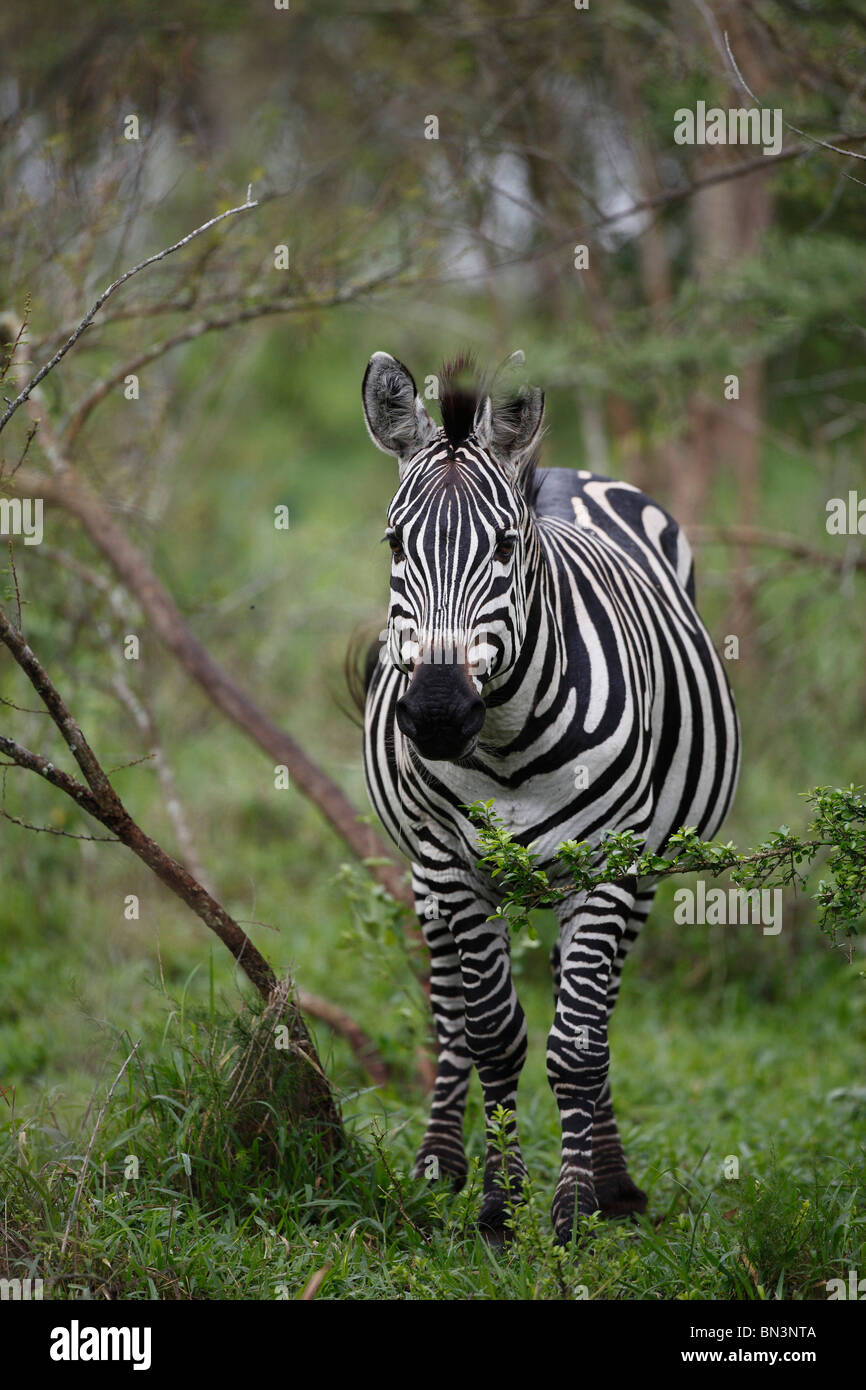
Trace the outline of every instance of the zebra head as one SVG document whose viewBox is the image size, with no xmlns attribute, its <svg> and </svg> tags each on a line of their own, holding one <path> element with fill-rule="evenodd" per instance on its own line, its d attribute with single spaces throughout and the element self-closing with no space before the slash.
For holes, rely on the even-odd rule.
<svg viewBox="0 0 866 1390">
<path fill-rule="evenodd" d="M 474 752 L 486 715 L 485 697 L 503 683 L 516 661 L 526 631 L 526 551 L 532 532 L 527 494 L 545 401 L 541 390 L 523 388 L 500 400 L 478 386 L 468 391 L 457 383 L 462 360 L 445 369 L 438 380 L 442 427 L 430 418 L 408 370 L 388 353 L 376 352 L 369 361 L 362 389 L 366 425 L 376 446 L 398 458 L 400 483 L 389 508 L 386 535 L 392 554 L 388 632 L 383 655 L 411 679 L 396 707 L 397 725 L 426 760 L 459 760 Z"/>
</svg>

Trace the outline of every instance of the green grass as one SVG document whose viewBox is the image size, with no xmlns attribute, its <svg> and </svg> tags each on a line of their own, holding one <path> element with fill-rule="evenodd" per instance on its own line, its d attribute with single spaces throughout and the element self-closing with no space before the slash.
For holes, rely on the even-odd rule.
<svg viewBox="0 0 866 1390">
<path fill-rule="evenodd" d="M 298 792 L 276 792 L 270 762 L 219 717 L 144 631 L 141 662 L 127 676 L 150 696 L 201 857 L 222 899 L 280 971 L 346 1008 L 374 1038 L 396 1077 L 389 1094 L 370 1091 L 346 1044 L 318 1028 L 318 1041 L 358 1147 L 351 1163 L 314 1181 L 309 1156 L 288 1146 L 284 1170 L 262 1169 L 260 1157 L 211 1155 L 196 1126 L 218 1099 L 243 995 L 226 952 L 124 849 L 0 826 L 0 1069 L 4 1202 L 0 1257 L 12 1274 L 41 1273 L 60 1295 L 258 1298 L 296 1297 L 315 1272 L 329 1266 L 319 1298 L 558 1298 L 584 1284 L 591 1297 L 824 1297 L 825 1280 L 866 1266 L 862 1243 L 864 978 L 821 938 L 809 895 L 786 895 L 783 934 L 674 926 L 669 883 L 629 964 L 612 1030 L 613 1086 L 634 1177 L 650 1194 L 650 1218 L 638 1226 L 606 1226 L 567 1258 L 552 1251 L 547 1214 L 557 1172 L 557 1117 L 544 1072 L 544 1040 L 552 1009 L 545 950 L 515 942 L 515 965 L 532 1041 L 520 1097 L 520 1125 L 533 1185 L 509 1251 L 494 1253 L 474 1236 L 477 1183 L 456 1200 L 437 1196 L 407 1179 L 424 1124 L 424 1102 L 413 1086 L 412 1055 L 427 1033 L 427 1013 L 402 949 L 364 889 L 348 899 L 339 872 L 345 851 Z M 181 431 L 187 441 L 145 523 L 129 519 L 199 636 L 364 809 L 358 735 L 333 704 L 346 642 L 356 623 L 381 621 L 388 579 L 379 541 L 394 465 L 367 445 L 360 416 L 359 379 L 369 350 L 388 345 L 421 372 L 454 343 L 433 341 L 431 324 L 339 320 L 300 350 L 288 329 L 267 336 L 259 352 L 232 358 L 230 374 L 212 343 L 186 361 L 176 396 L 183 411 L 188 374 L 223 384 Z M 799 790 L 860 780 L 866 760 L 859 581 L 826 571 L 776 571 L 767 557 L 767 581 L 757 584 L 758 636 L 755 660 L 729 664 L 744 727 L 744 774 L 726 834 L 745 847 L 784 822 L 801 829 L 807 818 Z M 109 768 L 133 762 L 148 750 L 104 689 L 112 666 L 89 621 L 94 597 L 36 556 L 17 553 L 28 635 Z M 823 542 L 824 499 L 849 485 L 773 445 L 765 452 L 761 523 Z M 82 814 L 32 777 L 10 769 L 4 806 L 15 816 L 56 830 L 93 833 Z M 114 782 L 145 829 L 176 850 L 151 764 L 118 770 Z M 67 1252 L 59 1254 L 70 1202 L 101 1098 L 132 1040 L 142 1044 L 102 1123 Z M 698 572 L 702 611 L 719 643 L 725 634 L 730 588 L 726 550 L 705 550 Z M 584 460 L 570 395 L 552 391 L 546 462 L 580 467 Z M 9 733 L 68 764 L 39 716 L 6 710 Z M 0 669 L 0 695 L 28 708 L 33 696 L 7 662 Z M 92 439 L 94 475 L 115 466 L 111 430 Z M 94 562 L 88 545 L 67 529 L 46 538 Z M 470 1102 L 470 1154 L 482 1151 L 477 1087 Z M 706 520 L 731 519 L 731 491 L 721 485 Z M 293 529 L 274 532 L 272 507 L 288 501 Z M 139 1155 L 140 1178 L 123 1182 L 125 1154 Z M 124 919 L 124 899 L 139 895 L 139 920 Z M 726 1156 L 739 1156 L 740 1178 L 722 1177 Z M 551 919 L 540 919 L 544 947 L 551 945 Z"/>
<path fill-rule="evenodd" d="M 866 1212 L 862 1209 L 864 1089 L 850 1086 L 862 1058 L 864 999 L 859 973 L 827 953 L 807 993 L 781 1002 L 759 1002 L 742 989 L 677 999 L 636 972 L 625 991 L 613 1026 L 614 1085 L 632 1173 L 649 1194 L 649 1215 L 638 1224 L 598 1224 L 573 1251 L 554 1247 L 548 1218 L 557 1162 L 557 1114 L 544 1077 L 543 1046 L 549 1003 L 532 967 L 521 982 L 531 1027 L 531 1048 L 519 1098 L 522 1140 L 531 1175 L 527 1202 L 515 1211 L 513 1240 L 503 1252 L 491 1249 L 475 1233 L 481 1146 L 480 1098 L 474 1088 L 469 1111 L 470 1178 L 464 1193 L 451 1198 L 408 1176 L 425 1117 L 423 1098 L 369 1091 L 357 1071 L 331 1055 L 328 1066 L 340 1085 L 352 1147 L 339 1161 L 323 1157 L 313 1138 L 288 1131 L 275 1111 L 277 1151 L 237 1143 L 225 1102 L 227 1074 L 243 1043 L 236 1020 L 176 1003 L 160 1031 L 149 1030 L 97 1133 L 68 1247 L 60 1252 L 72 1197 L 99 1106 L 65 1126 L 51 1094 L 3 1126 L 2 1159 L 8 1275 L 50 1280 L 53 1297 L 274 1299 L 299 1297 L 313 1274 L 328 1269 L 317 1296 L 332 1299 L 826 1298 L 825 1281 L 866 1265 Z M 126 1037 L 113 1048 L 101 1092 L 130 1048 Z"/>
</svg>

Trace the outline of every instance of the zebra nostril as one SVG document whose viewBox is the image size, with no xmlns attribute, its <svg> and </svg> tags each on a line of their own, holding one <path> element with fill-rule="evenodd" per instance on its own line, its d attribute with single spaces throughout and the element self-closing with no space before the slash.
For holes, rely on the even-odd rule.
<svg viewBox="0 0 866 1390">
<path fill-rule="evenodd" d="M 401 732 L 408 738 L 414 738 L 417 733 L 417 727 L 414 719 L 408 709 L 406 703 L 406 698 L 404 695 L 397 703 L 395 708 L 396 720 L 398 726 Z"/>
<path fill-rule="evenodd" d="M 463 722 L 463 732 L 466 737 L 472 737 L 480 731 L 485 720 L 486 708 L 484 701 L 480 696 L 476 696 L 470 704 Z"/>
<path fill-rule="evenodd" d="M 409 691 L 395 705 L 396 722 L 403 735 L 419 747 L 434 750 L 438 756 L 452 756 L 480 731 L 486 716 L 486 707 L 482 698 L 474 694 L 469 699 L 429 706 L 423 701 L 419 707 L 415 691 Z"/>
</svg>

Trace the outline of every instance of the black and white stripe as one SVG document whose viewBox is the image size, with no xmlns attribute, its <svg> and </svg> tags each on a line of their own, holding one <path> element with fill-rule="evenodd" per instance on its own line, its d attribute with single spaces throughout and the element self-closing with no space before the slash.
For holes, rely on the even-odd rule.
<svg viewBox="0 0 866 1390">
<path fill-rule="evenodd" d="M 387 536 L 393 550 L 388 634 L 369 683 L 365 717 L 365 766 L 372 803 L 393 840 L 411 859 L 417 908 L 432 959 L 431 995 L 440 1051 L 430 1123 L 418 1155 L 418 1172 L 465 1178 L 463 1116 L 471 1067 L 478 1068 L 488 1118 L 499 1104 L 515 1112 L 518 1079 L 526 1054 L 526 1023 L 511 980 L 507 931 L 489 918 L 498 901 L 495 883 L 477 866 L 478 844 L 464 805 L 494 797 L 498 813 L 556 879 L 555 852 L 566 838 L 598 844 L 606 830 L 632 830 L 658 851 L 683 824 L 713 835 L 732 801 L 739 764 L 738 719 L 722 665 L 695 608 L 691 554 L 685 538 L 665 511 L 630 485 L 581 472 L 533 466 L 543 411 L 541 392 L 522 390 L 498 405 L 483 390 L 475 397 L 444 381 L 442 429 L 431 421 L 404 366 L 381 352 L 370 360 L 362 395 L 373 441 L 400 460 L 400 483 L 389 510 Z M 646 1199 L 628 1175 L 609 1097 L 607 1028 L 626 954 L 651 909 L 652 886 L 631 879 L 570 897 L 558 910 L 559 943 L 553 955 L 557 1000 L 546 1065 L 562 1118 L 562 1168 L 552 1207 L 559 1238 L 569 1238 L 575 1213 L 641 1211 Z M 505 1215 L 500 1158 L 489 1148 L 480 1223 L 498 1229 Z M 515 1122 L 510 1137 L 508 1168 L 517 1188 L 524 1171 Z"/>
</svg>

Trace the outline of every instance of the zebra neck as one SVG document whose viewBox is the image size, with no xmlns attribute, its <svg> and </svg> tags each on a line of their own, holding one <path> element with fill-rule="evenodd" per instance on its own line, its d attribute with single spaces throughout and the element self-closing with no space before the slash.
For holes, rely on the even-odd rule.
<svg viewBox="0 0 866 1390">
<path fill-rule="evenodd" d="M 534 523 L 525 550 L 527 607 L 525 636 L 515 665 L 490 693 L 485 693 L 487 712 L 482 738 L 485 752 L 494 756 L 514 752 L 530 722 L 538 716 L 547 702 L 546 692 L 560 689 L 569 659 L 556 618 L 556 597 L 554 580 Z"/>
</svg>

